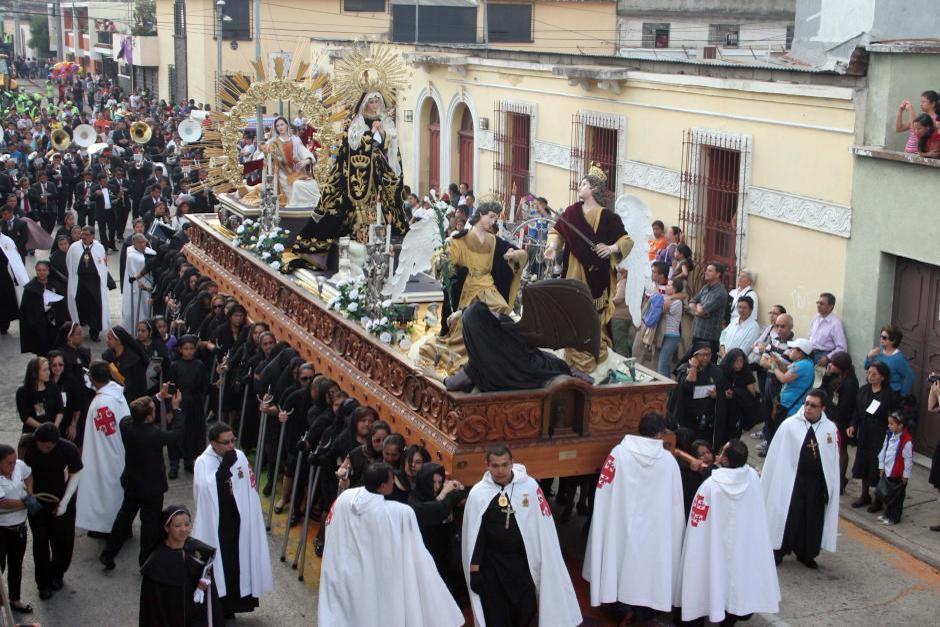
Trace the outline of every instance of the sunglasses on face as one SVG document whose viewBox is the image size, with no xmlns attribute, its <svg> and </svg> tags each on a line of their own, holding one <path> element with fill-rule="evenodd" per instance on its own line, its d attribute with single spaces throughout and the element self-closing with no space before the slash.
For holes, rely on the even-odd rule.
<svg viewBox="0 0 940 627">
<path fill-rule="evenodd" d="M 889 340 L 889 337 L 887 335 L 883 334 L 879 337 L 883 340 Z"/>
</svg>

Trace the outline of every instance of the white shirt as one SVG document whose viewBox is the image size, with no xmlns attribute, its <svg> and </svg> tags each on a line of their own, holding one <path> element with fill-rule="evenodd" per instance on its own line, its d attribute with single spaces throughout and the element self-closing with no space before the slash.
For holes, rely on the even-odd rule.
<svg viewBox="0 0 940 627">
<path fill-rule="evenodd" d="M 731 309 L 731 321 L 736 320 L 739 316 L 736 306 L 739 298 L 743 296 L 747 296 L 752 299 L 753 303 L 752 314 L 753 318 L 758 319 L 758 295 L 751 285 L 742 289 L 736 288 L 730 291 L 728 295 L 732 298 Z"/>
<path fill-rule="evenodd" d="M 108 187 L 102 187 L 101 189 L 104 200 L 104 205 L 105 209 L 110 209 L 111 205 L 110 196 Z"/>
<path fill-rule="evenodd" d="M 734 348 L 739 348 L 749 357 L 749 361 L 756 359 L 751 352 L 753 345 L 760 336 L 761 330 L 753 314 L 744 321 L 733 318 L 730 323 L 721 333 L 719 341 L 720 345 L 725 347 L 726 353 Z"/>
<path fill-rule="evenodd" d="M 20 500 L 26 497 L 27 493 L 25 485 L 25 479 L 31 476 L 31 468 L 21 460 L 17 459 L 10 479 L 0 474 L 0 498 Z M 27 512 L 26 508 L 12 512 L 0 514 L 0 527 L 10 527 L 25 523 L 27 519 Z"/>
</svg>

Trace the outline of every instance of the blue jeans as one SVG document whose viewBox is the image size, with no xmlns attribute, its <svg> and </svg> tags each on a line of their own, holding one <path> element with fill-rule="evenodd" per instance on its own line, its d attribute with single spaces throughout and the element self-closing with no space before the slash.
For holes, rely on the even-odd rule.
<svg viewBox="0 0 940 627">
<path fill-rule="evenodd" d="M 664 336 L 660 352 L 658 367 L 658 372 L 664 376 L 671 377 L 671 367 L 673 358 L 681 341 L 681 336 Z"/>
</svg>

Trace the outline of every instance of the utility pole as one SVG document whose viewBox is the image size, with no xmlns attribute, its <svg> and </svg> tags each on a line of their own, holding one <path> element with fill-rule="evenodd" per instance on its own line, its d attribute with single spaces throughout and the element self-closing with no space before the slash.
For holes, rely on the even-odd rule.
<svg viewBox="0 0 940 627">
<path fill-rule="evenodd" d="M 420 0 L 415 0 L 415 30 L 414 43 L 416 47 L 419 42 L 419 12 Z"/>
<path fill-rule="evenodd" d="M 254 26 L 255 54 L 256 58 L 260 64 L 264 65 L 266 60 L 262 59 L 261 28 L 261 0 L 254 0 Z M 263 133 L 264 129 L 263 122 L 263 110 L 260 104 L 256 109 L 256 134 L 257 148 L 261 146 L 263 142 Z M 255 79 L 260 81 L 262 78 L 260 74 Z"/>
<path fill-rule="evenodd" d="M 61 0 L 55 0 L 54 9 L 55 13 L 57 48 L 57 57 L 59 61 L 65 61 L 66 59 L 65 53 L 64 32 L 64 19 L 63 10 L 61 4 Z"/>
<path fill-rule="evenodd" d="M 25 49 L 21 41 L 20 20 L 20 13 L 19 0 L 14 0 L 14 4 L 13 8 L 14 12 L 14 56 L 25 56 Z"/>
<path fill-rule="evenodd" d="M 73 41 L 74 51 L 74 61 L 81 67 L 82 65 L 80 57 L 80 38 L 78 14 L 78 9 L 73 1 L 72 6 Z"/>
</svg>

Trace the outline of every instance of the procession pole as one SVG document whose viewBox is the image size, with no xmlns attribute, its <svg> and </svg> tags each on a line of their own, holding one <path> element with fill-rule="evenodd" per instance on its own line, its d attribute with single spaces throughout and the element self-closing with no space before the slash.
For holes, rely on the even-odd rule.
<svg viewBox="0 0 940 627">
<path fill-rule="evenodd" d="M 295 500 L 294 496 L 296 493 L 303 455 L 303 451 L 298 451 L 292 483 L 291 497 L 287 520 L 283 537 L 280 558 L 280 562 L 286 562 L 286 557 L 287 547 L 291 525 L 290 522 L 294 514 L 295 504 Z"/>
<path fill-rule="evenodd" d="M 280 467 L 280 462 L 287 422 L 286 421 L 281 423 L 279 438 L 274 468 L 274 472 L 271 478 L 272 484 L 272 488 L 268 510 L 266 525 L 266 530 L 270 532 L 273 518 L 274 504 L 277 492 L 278 474 Z"/>
</svg>

